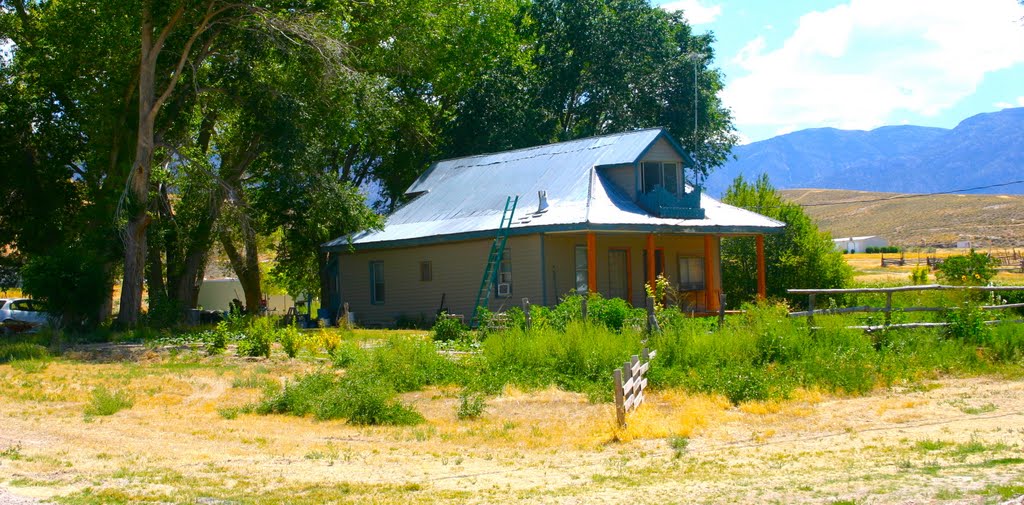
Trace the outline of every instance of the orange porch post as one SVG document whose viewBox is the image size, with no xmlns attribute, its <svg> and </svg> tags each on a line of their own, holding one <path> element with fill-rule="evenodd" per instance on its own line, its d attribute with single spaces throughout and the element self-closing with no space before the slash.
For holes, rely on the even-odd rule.
<svg viewBox="0 0 1024 505">
<path fill-rule="evenodd" d="M 647 277 L 646 281 L 653 292 L 655 288 L 655 280 L 656 276 L 655 271 L 655 249 L 654 234 L 650 232 L 647 236 L 647 241 L 646 250 L 647 248 L 646 263 Z"/>
<path fill-rule="evenodd" d="M 597 256 L 596 245 L 596 236 L 594 232 L 587 232 L 587 264 L 588 286 L 588 292 L 595 293 L 597 292 L 597 276 L 596 272 L 597 268 L 596 261 Z"/>
<path fill-rule="evenodd" d="M 766 296 L 766 275 L 764 249 L 764 235 L 756 235 L 756 246 L 757 266 L 758 282 L 757 287 L 759 299 L 764 299 Z"/>
<path fill-rule="evenodd" d="M 718 310 L 719 302 L 715 287 L 714 264 L 712 254 L 712 249 L 713 241 L 711 235 L 704 235 L 704 256 L 705 298 L 705 306 L 707 311 L 713 312 Z"/>
</svg>

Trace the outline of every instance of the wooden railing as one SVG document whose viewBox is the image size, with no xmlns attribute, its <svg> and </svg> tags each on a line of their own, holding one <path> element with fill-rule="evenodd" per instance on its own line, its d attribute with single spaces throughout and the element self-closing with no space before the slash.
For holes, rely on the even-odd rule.
<svg viewBox="0 0 1024 505">
<path fill-rule="evenodd" d="M 644 400 L 644 394 L 648 381 L 645 375 L 649 368 L 650 359 L 656 355 L 656 351 L 644 348 L 639 356 L 633 355 L 630 361 L 625 363 L 621 369 L 616 369 L 613 373 L 615 388 L 616 420 L 619 427 L 624 427 L 626 414 L 636 409 Z"/>
<path fill-rule="evenodd" d="M 788 289 L 788 293 L 797 295 L 802 294 L 808 295 L 807 311 L 790 312 L 789 317 L 807 317 L 809 326 L 814 326 L 814 316 L 862 312 L 884 312 L 884 324 L 853 326 L 849 328 L 871 331 L 886 328 L 909 328 L 947 326 L 948 323 L 930 323 L 926 322 L 891 324 L 893 311 L 908 312 L 942 312 L 950 309 L 946 307 L 909 307 L 893 308 L 892 299 L 895 293 L 932 290 L 972 291 L 981 292 L 1022 291 L 1024 286 L 960 286 L 938 285 L 915 285 L 884 288 L 820 289 Z M 856 293 L 878 293 L 887 295 L 884 307 L 861 306 L 823 309 L 816 309 L 816 296 L 824 294 L 853 294 Z M 1013 303 L 1003 304 L 983 305 L 978 308 L 989 311 L 1024 307 L 1024 303 Z M 985 323 L 994 324 L 1002 321 L 994 320 Z"/>
</svg>

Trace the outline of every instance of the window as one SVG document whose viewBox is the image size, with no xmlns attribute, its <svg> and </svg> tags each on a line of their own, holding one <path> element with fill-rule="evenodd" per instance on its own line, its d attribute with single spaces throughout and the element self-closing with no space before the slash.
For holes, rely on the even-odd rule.
<svg viewBox="0 0 1024 505">
<path fill-rule="evenodd" d="M 582 294 L 586 294 L 588 290 L 588 279 L 587 250 L 587 246 L 575 246 L 575 288 L 577 293 Z"/>
<path fill-rule="evenodd" d="M 511 285 L 512 281 L 511 262 L 509 250 L 505 249 L 502 254 L 501 262 L 500 262 L 497 274 L 497 283 L 495 287 L 495 293 L 496 297 L 512 297 L 512 292 Z"/>
<path fill-rule="evenodd" d="M 420 264 L 420 281 L 425 282 L 432 281 L 432 261 L 421 261 Z"/>
<path fill-rule="evenodd" d="M 679 274 L 679 290 L 684 291 L 692 291 L 703 290 L 705 286 L 704 269 L 704 259 L 700 257 L 686 257 L 682 256 L 678 258 Z"/>
<path fill-rule="evenodd" d="M 371 304 L 383 304 L 385 301 L 385 287 L 383 262 L 379 261 L 370 262 L 370 276 L 371 298 Z"/>
<path fill-rule="evenodd" d="M 608 298 L 619 298 L 632 303 L 631 288 L 630 250 L 626 248 L 610 248 L 608 252 L 608 281 L 609 285 Z"/>
<path fill-rule="evenodd" d="M 650 162 L 644 162 L 642 165 L 642 182 L 643 192 L 648 193 L 654 190 L 655 187 L 660 186 L 670 193 L 675 194 L 679 194 L 679 182 L 678 165 L 674 163 Z"/>
</svg>

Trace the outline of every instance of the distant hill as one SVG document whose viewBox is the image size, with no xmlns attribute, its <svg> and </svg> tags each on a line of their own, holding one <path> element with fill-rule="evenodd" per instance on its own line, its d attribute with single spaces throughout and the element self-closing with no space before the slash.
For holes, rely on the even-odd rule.
<svg viewBox="0 0 1024 505">
<path fill-rule="evenodd" d="M 846 190 L 792 189 L 779 191 L 787 200 L 800 204 L 822 229 L 831 232 L 834 238 L 853 236 L 877 235 L 884 237 L 892 244 L 908 247 L 924 246 L 933 247 L 950 247 L 960 240 L 968 240 L 979 247 L 1024 247 L 1024 195 L 935 195 L 906 198 L 907 194 L 870 192 Z"/>
<path fill-rule="evenodd" d="M 736 147 L 732 153 L 738 158 L 715 170 L 705 183 L 711 196 L 720 196 L 737 175 L 742 174 L 750 180 L 766 172 L 777 189 L 813 188 L 930 193 L 982 186 L 1024 179 L 1024 107 L 971 116 L 952 129 L 911 126 L 887 126 L 869 131 L 853 131 L 828 128 L 802 130 L 762 141 Z M 976 192 L 998 194 L 1024 194 L 1024 183 Z"/>
</svg>

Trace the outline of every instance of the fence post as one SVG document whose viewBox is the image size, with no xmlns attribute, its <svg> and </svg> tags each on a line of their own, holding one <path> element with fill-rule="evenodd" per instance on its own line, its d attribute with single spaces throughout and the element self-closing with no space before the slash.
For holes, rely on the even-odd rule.
<svg viewBox="0 0 1024 505">
<path fill-rule="evenodd" d="M 814 325 L 814 312 L 815 308 L 816 294 L 812 294 L 807 295 L 809 296 L 808 303 L 808 326 L 813 329 Z"/>
<path fill-rule="evenodd" d="M 661 331 L 655 313 L 655 302 L 653 296 L 648 296 L 646 300 L 647 318 L 647 332 L 650 333 Z"/>
<path fill-rule="evenodd" d="M 615 396 L 616 418 L 617 424 L 620 428 L 625 426 L 625 417 L 624 398 L 623 385 L 622 370 L 616 369 L 613 373 L 615 388 Z"/>
<path fill-rule="evenodd" d="M 886 293 L 886 303 L 884 311 L 884 321 L 885 326 L 889 326 L 891 323 L 892 296 L 892 292 L 890 291 Z"/>
<path fill-rule="evenodd" d="M 522 298 L 523 309 L 525 322 L 525 330 L 528 331 L 530 330 L 532 325 L 531 316 L 531 307 L 528 298 Z"/>
<path fill-rule="evenodd" d="M 725 293 L 719 293 L 719 306 L 718 323 L 720 329 L 724 324 L 725 313 L 726 297 Z"/>
</svg>

